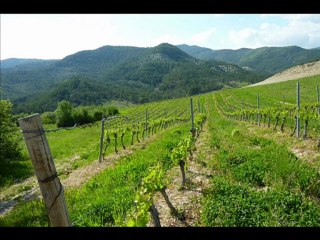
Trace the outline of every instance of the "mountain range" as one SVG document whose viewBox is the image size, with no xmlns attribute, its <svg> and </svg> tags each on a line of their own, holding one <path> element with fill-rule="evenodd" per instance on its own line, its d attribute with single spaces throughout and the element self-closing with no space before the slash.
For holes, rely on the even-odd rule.
<svg viewBox="0 0 320 240">
<path fill-rule="evenodd" d="M 196 46 L 180 45 L 176 46 L 164 43 L 154 47 L 147 48 L 123 46 L 104 46 L 98 49 L 81 51 L 59 60 L 19 59 L 11 59 L 1 60 L 1 78 L 2 98 L 8 98 L 14 103 L 14 112 L 38 112 L 51 111 L 55 109 L 59 101 L 66 100 L 72 102 L 75 106 L 80 105 L 101 104 L 108 100 L 114 99 L 140 103 L 157 100 L 191 95 L 220 89 L 224 87 L 236 87 L 259 82 L 286 66 L 298 64 L 302 61 L 308 62 L 320 57 L 320 49 L 307 50 L 297 47 L 226 50 L 213 50 Z"/>
<path fill-rule="evenodd" d="M 266 74 L 270 76 L 291 67 L 309 62 L 320 60 L 320 48 L 306 49 L 297 46 L 279 47 L 264 47 L 255 49 L 243 48 L 236 50 L 214 50 L 197 46 L 192 46 L 184 44 L 180 45 L 177 45 L 177 47 L 194 57 L 203 60 L 219 60 L 235 64 L 250 70 L 258 71 L 263 74 Z"/>
</svg>

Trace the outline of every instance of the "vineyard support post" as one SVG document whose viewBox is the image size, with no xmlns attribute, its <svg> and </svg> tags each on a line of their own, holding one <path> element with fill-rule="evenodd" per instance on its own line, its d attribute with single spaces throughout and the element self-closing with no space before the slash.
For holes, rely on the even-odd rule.
<svg viewBox="0 0 320 240">
<path fill-rule="evenodd" d="M 244 100 L 242 99 L 241 107 L 242 111 L 244 110 Z M 241 115 L 241 120 L 244 120 L 243 115 L 243 113 Z"/>
<path fill-rule="evenodd" d="M 284 95 L 282 95 L 282 103 L 285 104 L 284 97 Z"/>
<path fill-rule="evenodd" d="M 297 110 L 296 125 L 296 135 L 298 139 L 300 136 L 300 121 L 299 117 L 300 101 L 300 84 L 298 80 L 297 85 Z"/>
<path fill-rule="evenodd" d="M 148 135 L 148 110 L 146 107 L 145 118 L 145 128 L 146 138 Z"/>
<path fill-rule="evenodd" d="M 198 99 L 198 113 L 202 112 L 200 110 L 200 96 Z"/>
<path fill-rule="evenodd" d="M 26 144 L 35 172 L 39 185 L 46 208 L 48 213 L 51 226 L 56 227 L 62 227 L 71 226 L 69 215 L 65 201 L 64 192 L 63 187 L 58 176 L 47 140 L 40 117 L 39 113 L 27 117 L 18 119 Z"/>
<path fill-rule="evenodd" d="M 190 98 L 190 102 L 191 114 L 191 132 L 193 137 L 195 137 L 195 133 L 194 122 L 194 113 L 193 106 L 193 102 L 192 98 Z"/>
<path fill-rule="evenodd" d="M 99 162 L 103 161 L 102 160 L 102 156 L 103 158 L 102 153 L 104 138 L 104 130 L 105 120 L 105 116 L 103 113 L 102 117 L 102 121 L 101 119 L 102 124 L 101 129 L 100 146 Z"/>
<path fill-rule="evenodd" d="M 259 112 L 260 108 L 260 95 L 258 92 L 257 99 L 257 107 L 258 111 L 257 116 L 257 123 L 259 127 L 260 125 L 260 116 Z"/>
<path fill-rule="evenodd" d="M 318 91 L 320 91 L 319 88 L 318 84 L 316 88 L 317 90 L 317 103 L 320 104 L 320 92 Z M 318 114 L 320 114 L 320 105 L 318 107 Z"/>
</svg>

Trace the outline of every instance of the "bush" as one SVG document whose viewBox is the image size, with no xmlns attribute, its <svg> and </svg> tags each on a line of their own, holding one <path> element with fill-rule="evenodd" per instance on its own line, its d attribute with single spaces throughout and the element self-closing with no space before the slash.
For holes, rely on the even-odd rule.
<svg viewBox="0 0 320 240">
<path fill-rule="evenodd" d="M 12 159 L 21 157 L 21 153 L 20 150 L 16 124 L 13 120 L 12 111 L 12 105 L 10 101 L 6 100 L 0 100 L 0 133 L 1 131 L 0 138 L 0 150 L 1 148 L 0 161 L 2 162 L 9 159 Z"/>
<path fill-rule="evenodd" d="M 93 116 L 96 121 L 98 121 L 102 120 L 102 118 L 103 112 L 100 110 L 96 110 L 95 112 L 94 110 Z"/>
<path fill-rule="evenodd" d="M 107 113 L 108 111 L 107 115 L 109 116 L 113 116 L 117 114 L 119 114 L 119 112 L 118 108 L 114 106 L 111 106 L 107 108 Z"/>
<path fill-rule="evenodd" d="M 32 173 L 31 161 L 25 161 L 27 160 L 26 156 L 22 154 L 20 144 L 21 134 L 18 133 L 18 129 L 12 115 L 12 105 L 9 101 L 1 100 L 0 103 L 0 188 L 4 186 L 12 184 L 14 180 L 27 177 Z"/>
<path fill-rule="evenodd" d="M 58 106 L 55 112 L 56 116 L 57 124 L 58 127 L 64 127 L 73 126 L 75 122 L 72 114 L 73 108 L 70 102 L 64 100 L 60 102 L 59 101 Z"/>
<path fill-rule="evenodd" d="M 94 117 L 89 114 L 88 110 L 87 110 L 84 108 L 78 108 L 73 110 L 73 118 L 75 122 L 81 125 L 81 124 L 85 124 L 94 122 L 95 121 Z"/>
<path fill-rule="evenodd" d="M 42 123 L 47 124 L 55 124 L 56 122 L 56 116 L 55 112 L 43 112 L 45 113 L 41 114 L 41 119 Z"/>
</svg>

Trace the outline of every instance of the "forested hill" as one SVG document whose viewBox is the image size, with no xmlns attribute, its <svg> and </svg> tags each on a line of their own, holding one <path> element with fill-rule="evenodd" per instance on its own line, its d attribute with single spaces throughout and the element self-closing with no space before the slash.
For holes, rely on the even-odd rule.
<svg viewBox="0 0 320 240">
<path fill-rule="evenodd" d="M 35 59 L 31 59 L 13 58 L 8 58 L 10 59 L 2 60 L 1 63 L 1 69 L 3 69 L 17 67 L 16 69 L 19 69 L 21 65 L 25 68 L 27 67 L 30 68 L 36 68 L 50 64 L 59 60 L 49 60 Z"/>
<path fill-rule="evenodd" d="M 186 52 L 192 56 L 196 58 L 204 60 L 208 60 L 212 59 L 217 60 L 233 63 L 245 68 L 258 71 L 265 74 L 272 75 L 294 66 L 318 60 L 320 60 L 320 48 L 309 49 L 305 49 L 300 47 L 295 46 L 281 47 L 264 47 L 255 49 L 243 48 L 236 50 L 214 50 L 197 46 L 191 46 L 183 44 L 184 45 L 177 45 L 177 47 Z"/>
<path fill-rule="evenodd" d="M 105 46 L 94 50 L 81 51 L 56 61 L 44 60 L 41 62 L 33 62 L 33 66 L 31 69 L 29 62 L 25 59 L 23 61 L 16 59 L 17 64 L 12 67 L 6 68 L 1 67 L 1 72 L 2 86 L 4 90 L 4 97 L 12 99 L 34 93 L 49 89 L 58 82 L 63 81 L 71 77 L 78 76 L 86 77 L 97 80 L 103 78 L 104 72 L 125 60 L 141 54 L 147 49 L 145 48 L 109 46 Z M 8 60 L 2 60 L 0 65 L 8 65 L 9 58 Z"/>
<path fill-rule="evenodd" d="M 13 100 L 15 112 L 41 112 L 55 109 L 58 101 L 68 100 L 77 105 L 99 104 L 111 99 L 119 99 L 139 103 L 168 98 L 186 96 L 220 89 L 225 86 L 238 86 L 242 84 L 254 83 L 262 80 L 266 77 L 256 72 L 248 71 L 234 64 L 213 60 L 207 61 L 196 59 L 173 45 L 164 43 L 151 48 L 105 46 L 95 50 L 82 51 L 45 65 L 30 69 L 23 64 L 14 67 L 2 69 L 1 74 L 4 96 Z"/>
</svg>

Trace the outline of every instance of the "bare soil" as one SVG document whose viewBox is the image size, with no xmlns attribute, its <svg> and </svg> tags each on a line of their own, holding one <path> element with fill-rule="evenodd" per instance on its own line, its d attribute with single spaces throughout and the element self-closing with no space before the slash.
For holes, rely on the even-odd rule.
<svg viewBox="0 0 320 240">
<path fill-rule="evenodd" d="M 263 81 L 247 86 L 247 87 L 263 85 L 269 84 L 286 81 L 307 77 L 318 75 L 320 74 L 320 61 L 315 61 L 317 62 L 313 62 L 300 65 L 293 67 L 281 72 L 276 74 L 271 77 L 266 79 Z"/>
<path fill-rule="evenodd" d="M 212 151 L 209 145 L 210 134 L 208 130 L 208 121 L 204 125 L 203 130 L 200 134 L 195 144 L 196 150 L 193 154 L 192 160 L 188 160 L 188 169 L 186 173 L 187 181 L 186 188 L 181 190 L 181 184 L 182 180 L 180 168 L 178 165 L 168 171 L 167 175 L 171 183 L 166 187 L 166 192 L 171 202 L 176 209 L 184 214 L 185 218 L 184 220 L 180 220 L 171 214 L 170 210 L 161 193 L 157 193 L 154 197 L 154 204 L 158 212 L 161 225 L 161 227 L 184 227 L 201 226 L 201 196 L 204 190 L 210 186 L 210 177 L 214 174 L 213 170 L 208 168 L 206 163 L 209 161 L 212 156 Z M 147 226 L 154 226 L 151 219 Z"/>
</svg>

